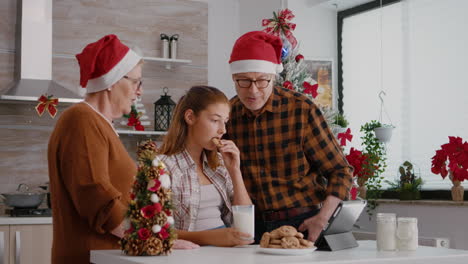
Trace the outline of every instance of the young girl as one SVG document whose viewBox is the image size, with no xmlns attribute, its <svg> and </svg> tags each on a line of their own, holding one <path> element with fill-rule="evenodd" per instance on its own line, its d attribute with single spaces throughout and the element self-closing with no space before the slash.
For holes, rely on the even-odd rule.
<svg viewBox="0 0 468 264">
<path fill-rule="evenodd" d="M 243 182 L 240 167 L 240 153 L 233 141 L 221 139 L 226 131 L 225 125 L 228 120 L 230 112 L 230 103 L 224 94 L 216 88 L 205 86 L 194 86 L 180 100 L 175 109 L 169 130 L 160 149 L 159 159 L 163 161 L 172 178 L 172 185 L 175 225 L 179 239 L 187 240 L 200 245 L 229 246 L 252 244 L 251 235 L 242 233 L 235 229 L 230 227 L 232 223 L 231 205 L 248 205 L 252 204 Z"/>
</svg>

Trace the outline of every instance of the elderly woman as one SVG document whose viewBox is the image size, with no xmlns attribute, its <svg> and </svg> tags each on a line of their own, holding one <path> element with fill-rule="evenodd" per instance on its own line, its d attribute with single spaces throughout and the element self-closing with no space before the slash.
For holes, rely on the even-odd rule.
<svg viewBox="0 0 468 264">
<path fill-rule="evenodd" d="M 126 46 L 114 35 L 108 35 L 95 42 L 87 45 L 81 53 L 76 55 L 80 68 L 80 86 L 86 89 L 86 96 L 83 102 L 74 105 L 64 111 L 57 123 L 49 141 L 48 152 L 49 173 L 53 214 L 53 232 L 52 263 L 89 263 L 89 250 L 118 248 L 119 237 L 123 236 L 122 222 L 126 211 L 129 194 L 137 169 L 135 163 L 128 154 L 112 125 L 112 121 L 130 112 L 132 103 L 142 92 L 142 58 Z"/>
<path fill-rule="evenodd" d="M 131 105 L 142 92 L 142 58 L 126 46 L 114 35 L 108 35 L 95 42 L 87 45 L 81 53 L 76 55 L 80 68 L 80 85 L 88 92 L 83 102 L 74 105 L 64 111 L 57 123 L 49 141 L 48 152 L 49 173 L 53 212 L 53 232 L 52 263 L 89 263 L 90 250 L 118 248 L 118 241 L 123 235 L 123 221 L 129 199 L 129 193 L 137 171 L 136 163 L 129 156 L 112 125 L 112 121 L 131 111 Z"/>
</svg>

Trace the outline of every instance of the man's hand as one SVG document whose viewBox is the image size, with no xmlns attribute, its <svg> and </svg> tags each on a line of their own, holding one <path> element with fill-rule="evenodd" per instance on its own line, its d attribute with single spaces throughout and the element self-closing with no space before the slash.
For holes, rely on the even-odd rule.
<svg viewBox="0 0 468 264">
<path fill-rule="evenodd" d="M 302 232 L 303 231 L 308 230 L 308 235 L 307 239 L 313 242 L 315 242 L 318 237 L 323 229 L 325 228 L 328 223 L 328 221 L 332 215 L 338 205 L 341 201 L 340 199 L 334 196 L 329 195 L 323 203 L 323 205 L 319 213 L 312 217 L 307 219 L 299 226 L 298 230 Z"/>
</svg>

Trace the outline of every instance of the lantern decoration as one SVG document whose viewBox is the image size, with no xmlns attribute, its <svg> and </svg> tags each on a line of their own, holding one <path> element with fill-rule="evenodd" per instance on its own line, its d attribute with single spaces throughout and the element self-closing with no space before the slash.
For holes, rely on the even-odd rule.
<svg viewBox="0 0 468 264">
<path fill-rule="evenodd" d="M 175 103 L 171 98 L 171 97 L 167 95 L 168 90 L 167 86 L 163 88 L 164 95 L 160 96 L 162 97 L 154 103 L 155 107 L 155 111 L 154 116 L 155 120 L 154 125 L 155 123 L 155 131 L 167 131 L 169 127 L 173 112 L 174 109 L 176 104 Z"/>
</svg>

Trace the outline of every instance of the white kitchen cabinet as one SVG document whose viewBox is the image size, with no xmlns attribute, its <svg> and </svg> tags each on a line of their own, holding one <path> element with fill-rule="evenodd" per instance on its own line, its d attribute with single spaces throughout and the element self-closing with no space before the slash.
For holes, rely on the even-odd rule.
<svg viewBox="0 0 468 264">
<path fill-rule="evenodd" d="M 0 226 L 0 251 L 2 258 L 0 264 L 28 264 L 32 263 L 41 264 L 51 263 L 52 231 L 52 224 L 39 224 L 37 225 L 6 225 Z"/>
</svg>

